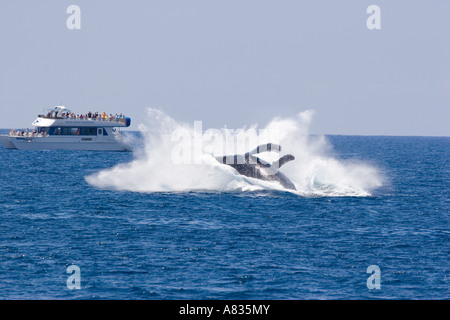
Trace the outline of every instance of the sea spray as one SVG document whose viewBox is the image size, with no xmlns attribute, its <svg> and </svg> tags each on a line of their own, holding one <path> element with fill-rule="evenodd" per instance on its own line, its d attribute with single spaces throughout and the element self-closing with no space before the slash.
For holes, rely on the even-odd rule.
<svg viewBox="0 0 450 320">
<path fill-rule="evenodd" d="M 124 163 L 88 176 L 86 180 L 95 187 L 140 192 L 179 192 L 194 191 L 215 192 L 250 191 L 266 189 L 286 190 L 277 183 L 258 180 L 239 175 L 230 167 L 217 162 L 214 157 L 248 152 L 260 144 L 272 142 L 282 146 L 281 153 L 265 152 L 257 155 L 267 161 L 275 161 L 284 154 L 293 154 L 296 159 L 279 169 L 295 184 L 297 191 L 289 191 L 304 196 L 369 196 L 372 190 L 382 185 L 382 179 L 376 168 L 360 162 L 351 162 L 337 159 L 331 155 L 332 147 L 324 136 L 309 136 L 309 127 L 314 113 L 310 110 L 302 112 L 291 118 L 274 118 L 264 129 L 254 125 L 248 128 L 232 129 L 206 129 L 201 127 L 201 122 L 196 122 L 192 125 L 177 121 L 159 110 L 149 108 L 147 123 L 139 126 L 143 139 L 142 147 L 135 151 L 135 159 L 129 163 Z"/>
<path fill-rule="evenodd" d="M 354 160 L 352 161 L 338 159 L 332 156 L 332 147 L 323 135 L 313 136 L 309 135 L 309 127 L 311 123 L 313 115 L 313 111 L 310 110 L 299 113 L 295 118 L 276 118 L 269 123 L 267 127 L 271 130 L 278 130 L 283 148 L 285 152 L 295 155 L 296 159 L 281 169 L 293 181 L 297 188 L 298 193 L 306 196 L 310 195 L 317 196 L 369 196 L 371 191 L 381 186 L 383 180 L 377 169 L 362 162 Z"/>
</svg>

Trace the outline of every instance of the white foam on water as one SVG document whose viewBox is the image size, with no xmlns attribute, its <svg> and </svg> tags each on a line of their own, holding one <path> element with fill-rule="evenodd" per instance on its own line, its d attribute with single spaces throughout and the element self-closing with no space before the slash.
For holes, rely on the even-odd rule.
<svg viewBox="0 0 450 320">
<path fill-rule="evenodd" d="M 87 182 L 94 186 L 101 188 L 141 192 L 182 192 L 195 191 L 216 192 L 251 191 L 271 189 L 288 191 L 275 182 L 269 182 L 238 175 L 232 167 L 219 163 L 214 156 L 242 154 L 254 148 L 259 144 L 276 143 L 283 147 L 280 153 L 266 152 L 259 155 L 263 160 L 274 161 L 284 154 L 293 154 L 296 159 L 283 165 L 280 169 L 296 186 L 297 191 L 289 191 L 304 196 L 371 196 L 371 191 L 383 184 L 382 178 L 376 168 L 362 162 L 341 160 L 331 155 L 332 147 L 324 136 L 311 136 L 308 132 L 313 115 L 313 111 L 305 111 L 292 118 L 274 118 L 264 129 L 255 125 L 237 130 L 223 129 L 206 130 L 202 128 L 202 144 L 192 140 L 188 151 L 180 152 L 180 146 L 185 146 L 174 132 L 186 133 L 193 139 L 198 138 L 198 126 L 179 122 L 159 110 L 149 108 L 147 123 L 138 126 L 144 140 L 143 147 L 134 151 L 135 159 L 130 162 L 117 165 L 86 177 Z M 219 133 L 226 137 L 225 141 L 219 139 Z M 179 161 L 184 156 L 189 161 Z"/>
</svg>

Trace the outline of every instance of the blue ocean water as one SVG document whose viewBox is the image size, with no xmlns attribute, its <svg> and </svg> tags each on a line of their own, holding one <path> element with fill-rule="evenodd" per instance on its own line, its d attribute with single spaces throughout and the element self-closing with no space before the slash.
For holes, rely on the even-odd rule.
<svg viewBox="0 0 450 320">
<path fill-rule="evenodd" d="M 379 169 L 385 178 L 384 184 L 365 197 L 300 196 L 292 193 L 272 190 L 222 192 L 137 192 L 100 189 L 88 183 L 86 177 L 101 170 L 132 161 L 134 153 L 109 153 L 81 151 L 25 151 L 0 149 L 0 299 L 450 299 L 449 239 L 450 137 L 326 136 L 338 158 L 364 160 Z M 69 290 L 67 286 L 67 268 L 72 265 L 80 267 L 80 290 Z M 369 289 L 367 268 L 373 264 L 380 268 L 381 289 Z"/>
</svg>

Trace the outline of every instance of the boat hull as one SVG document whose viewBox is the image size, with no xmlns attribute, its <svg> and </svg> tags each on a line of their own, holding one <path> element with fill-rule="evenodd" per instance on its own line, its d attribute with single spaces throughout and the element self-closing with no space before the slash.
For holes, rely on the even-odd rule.
<svg viewBox="0 0 450 320">
<path fill-rule="evenodd" d="M 5 136 L 0 136 L 0 143 L 7 149 L 32 150 L 76 150 L 99 151 L 131 151 L 131 147 L 127 144 L 116 141 L 96 141 L 96 139 L 86 140 L 80 139 L 75 139 L 72 141 L 62 141 L 57 138 L 53 139 L 50 137 L 27 137 Z"/>
<path fill-rule="evenodd" d="M 12 142 L 9 136 L 0 136 L 0 142 L 3 146 L 4 148 L 9 149 L 16 149 L 15 145 Z"/>
</svg>

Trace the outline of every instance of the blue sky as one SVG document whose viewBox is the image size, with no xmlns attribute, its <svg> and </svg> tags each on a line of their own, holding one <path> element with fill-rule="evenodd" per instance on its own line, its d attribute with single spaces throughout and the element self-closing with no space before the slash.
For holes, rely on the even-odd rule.
<svg viewBox="0 0 450 320">
<path fill-rule="evenodd" d="M 90 1 L 18 1 L 6 0 L 0 2 L 0 106 L 2 113 L 0 128 L 28 128 L 42 108 L 63 104 L 78 113 L 97 110 L 110 113 L 123 112 L 133 118 L 132 129 L 137 130 L 137 124 L 145 121 L 146 107 L 159 108 L 177 120 L 191 123 L 201 119 L 204 128 L 236 128 L 257 123 L 263 126 L 276 116 L 290 117 L 310 108 L 315 111 L 311 132 L 321 134 L 400 135 L 450 135 L 450 1 L 362 1 L 233 0 L 113 1 L 100 0 Z M 81 10 L 81 30 L 69 30 L 66 25 L 68 5 L 77 4 Z M 366 25 L 368 5 L 377 4 L 381 10 L 381 30 L 369 30 Z"/>
</svg>

